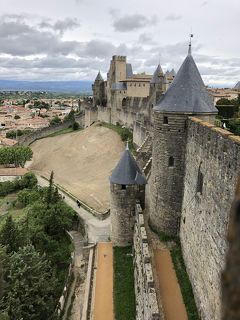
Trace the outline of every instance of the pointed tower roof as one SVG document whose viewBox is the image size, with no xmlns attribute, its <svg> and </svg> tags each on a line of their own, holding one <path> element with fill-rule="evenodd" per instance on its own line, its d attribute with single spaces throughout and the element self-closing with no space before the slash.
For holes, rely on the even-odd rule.
<svg viewBox="0 0 240 320">
<path fill-rule="evenodd" d="M 234 89 L 240 89 L 240 80 L 234 87 Z"/>
<path fill-rule="evenodd" d="M 213 102 L 204 84 L 198 69 L 193 58 L 191 54 L 191 46 L 189 46 L 189 50 L 188 54 L 173 81 L 171 85 L 167 91 L 162 97 L 154 109 L 157 111 L 168 112 L 199 113 L 218 113 L 218 110 L 214 106 Z"/>
<path fill-rule="evenodd" d="M 100 72 L 101 71 L 99 71 L 95 80 L 96 81 L 104 81 Z"/>
<path fill-rule="evenodd" d="M 109 178 L 110 182 L 115 184 L 126 185 L 143 185 L 147 183 L 147 182 L 141 171 L 138 166 L 135 160 L 131 154 L 129 150 L 127 145 L 126 149 L 124 151 L 120 160 Z"/>
<path fill-rule="evenodd" d="M 159 83 L 160 82 L 159 75 L 159 74 L 163 74 L 163 71 L 159 63 L 156 69 L 150 82 L 150 83 L 155 84 Z"/>
</svg>

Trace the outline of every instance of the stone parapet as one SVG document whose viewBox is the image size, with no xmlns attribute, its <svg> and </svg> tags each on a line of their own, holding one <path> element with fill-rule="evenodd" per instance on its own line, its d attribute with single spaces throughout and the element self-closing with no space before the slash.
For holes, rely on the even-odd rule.
<svg viewBox="0 0 240 320">
<path fill-rule="evenodd" d="M 160 320 L 160 316 L 157 299 L 154 283 L 152 265 L 149 251 L 149 247 L 147 235 L 146 230 L 144 224 L 144 219 L 142 211 L 140 204 L 136 204 L 136 217 L 134 231 L 134 270 L 135 284 L 136 306 L 136 320 Z"/>
</svg>

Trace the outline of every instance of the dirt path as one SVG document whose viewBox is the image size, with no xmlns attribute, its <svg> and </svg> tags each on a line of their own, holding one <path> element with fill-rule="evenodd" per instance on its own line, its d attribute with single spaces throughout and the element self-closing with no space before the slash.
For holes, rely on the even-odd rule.
<svg viewBox="0 0 240 320">
<path fill-rule="evenodd" d="M 162 303 L 166 320 L 188 320 L 187 314 L 178 282 L 172 261 L 170 253 L 168 249 L 154 249 L 154 255 L 155 265 L 158 279 L 161 296 Z"/>
<path fill-rule="evenodd" d="M 124 148 L 124 146 L 118 134 L 110 129 L 95 125 L 80 131 L 39 140 L 30 145 L 33 151 L 33 160 L 30 165 L 30 169 L 40 175 L 49 177 L 52 170 L 54 171 L 54 178 L 55 182 L 66 189 L 91 207 L 98 211 L 103 212 L 109 209 L 110 203 L 110 199 L 109 182 L 108 178 L 112 170 L 116 165 L 120 158 Z"/>
<path fill-rule="evenodd" d="M 95 295 L 95 299 L 93 305 L 93 320 L 114 320 L 113 311 L 113 252 L 112 245 L 109 241 L 108 243 L 98 243 L 97 248 L 97 260 L 96 264 L 97 268 L 96 272 Z"/>
</svg>

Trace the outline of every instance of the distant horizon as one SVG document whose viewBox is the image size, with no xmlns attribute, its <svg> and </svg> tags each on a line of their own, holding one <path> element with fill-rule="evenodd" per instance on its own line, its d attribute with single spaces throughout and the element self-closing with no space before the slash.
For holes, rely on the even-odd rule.
<svg viewBox="0 0 240 320">
<path fill-rule="evenodd" d="M 63 83 L 74 84 L 81 83 L 86 85 L 87 84 L 91 84 L 95 81 L 90 79 L 82 80 L 55 80 L 51 79 L 46 80 L 42 79 L 38 80 L 32 79 L 22 80 L 16 79 L 18 80 L 8 79 L 2 79 L 0 78 L 0 91 L 8 90 L 10 91 L 14 91 L 14 89 L 15 88 L 7 89 L 5 85 L 3 89 L 2 86 L 3 85 L 1 82 L 5 82 L 5 83 L 9 82 L 16 83 L 27 83 L 31 84 L 36 83 L 50 83 L 65 84 Z M 232 85 L 228 84 L 213 84 L 209 85 L 205 84 L 206 86 L 210 88 L 233 89 L 236 84 Z M 91 92 L 92 90 L 90 85 L 88 88 L 84 87 L 84 91 L 90 90 L 88 91 Z M 37 89 L 39 90 L 27 89 L 30 91 L 42 91 L 43 89 Z M 69 91 L 71 92 L 73 90 L 73 92 L 75 92 L 77 88 L 73 89 Z M 48 91 L 52 91 L 52 89 L 46 90 L 48 89 L 45 89 L 44 90 Z M 23 89 L 18 89 L 16 88 L 15 90 L 21 90 Z"/>
</svg>

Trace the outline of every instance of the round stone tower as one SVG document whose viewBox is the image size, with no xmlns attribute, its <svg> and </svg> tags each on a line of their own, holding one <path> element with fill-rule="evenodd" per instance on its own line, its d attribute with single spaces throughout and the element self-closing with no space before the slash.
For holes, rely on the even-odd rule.
<svg viewBox="0 0 240 320">
<path fill-rule="evenodd" d="M 135 160 L 131 154 L 127 146 L 119 162 L 109 178 L 110 180 L 111 200 L 110 207 L 111 229 L 111 239 L 114 246 L 127 246 L 133 244 L 133 236 L 135 216 L 135 210 L 136 200 L 139 200 L 142 205 L 144 203 L 146 179 L 142 174 Z"/>
<path fill-rule="evenodd" d="M 151 190 L 150 209 L 150 225 L 157 231 L 172 235 L 177 235 L 179 228 L 179 224 L 181 213 L 184 186 L 185 156 L 187 140 L 187 120 L 189 116 L 195 116 L 210 121 L 215 118 L 218 111 L 214 106 L 202 80 L 199 72 L 191 54 L 191 46 L 190 44 L 188 54 L 172 83 L 167 91 L 162 97 L 154 109 L 153 149 L 152 158 Z"/>
</svg>

